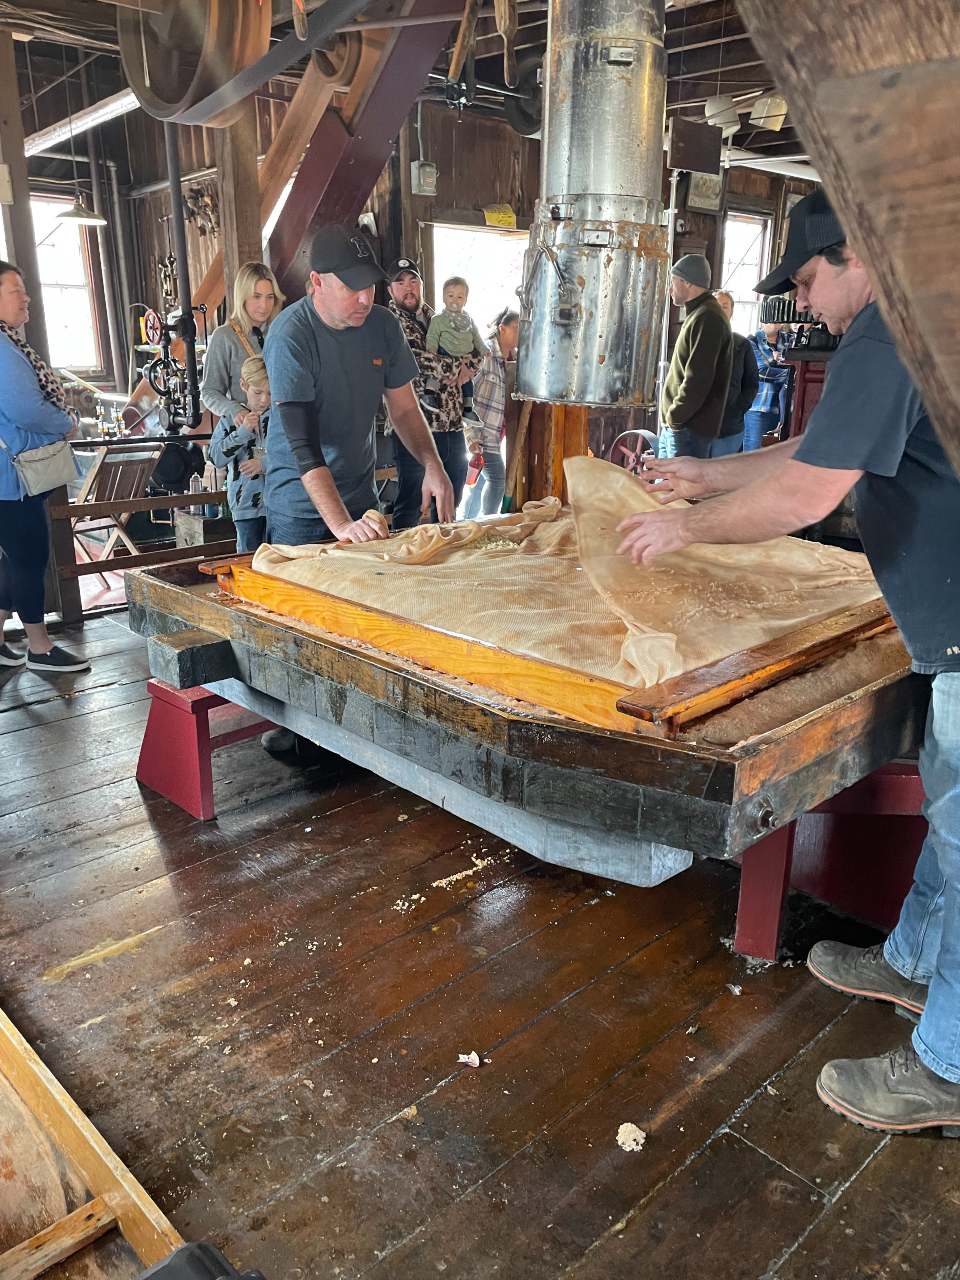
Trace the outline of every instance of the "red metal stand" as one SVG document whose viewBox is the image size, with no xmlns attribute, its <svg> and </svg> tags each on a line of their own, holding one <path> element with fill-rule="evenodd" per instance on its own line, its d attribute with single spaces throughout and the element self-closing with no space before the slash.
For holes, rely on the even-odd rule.
<svg viewBox="0 0 960 1280">
<path fill-rule="evenodd" d="M 255 736 L 273 727 L 271 722 L 258 720 L 216 735 L 211 735 L 209 713 L 220 706 L 233 706 L 227 700 L 201 687 L 179 689 L 152 678 L 147 685 L 151 704 L 138 762 L 137 781 L 168 799 L 198 819 L 209 820 L 215 816 L 211 761 L 212 751 Z"/>
<path fill-rule="evenodd" d="M 916 765 L 898 761 L 879 770 L 792 823 L 761 839 L 743 853 L 735 941 L 736 952 L 775 961 L 786 898 L 791 887 L 880 927 L 889 928 L 896 922 L 927 828 L 920 814 L 924 796 Z"/>
<path fill-rule="evenodd" d="M 771 960 L 776 958 L 783 915 L 789 889 L 797 822 L 791 822 L 754 844 L 742 854 L 740 887 L 735 934 L 735 950 L 739 953 Z"/>
</svg>

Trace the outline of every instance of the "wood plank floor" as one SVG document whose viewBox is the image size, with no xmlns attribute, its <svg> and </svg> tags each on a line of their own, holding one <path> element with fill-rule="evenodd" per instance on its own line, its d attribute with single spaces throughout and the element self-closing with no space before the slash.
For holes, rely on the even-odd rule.
<svg viewBox="0 0 960 1280">
<path fill-rule="evenodd" d="M 0 677 L 0 1002 L 187 1239 L 212 1239 L 241 1267 L 260 1267 L 268 1280 L 338 1277 L 420 1280 L 425 1277 L 640 1280 L 689 1276 L 845 1280 L 859 1276 L 942 1280 L 960 1275 L 957 1223 L 960 1145 L 932 1138 L 889 1140 L 838 1120 L 817 1101 L 812 1085 L 824 1060 L 892 1049 L 910 1030 L 888 1010 L 844 999 L 814 983 L 800 963 L 755 967 L 730 954 L 738 873 L 709 861 L 654 890 L 638 890 L 546 865 L 368 774 L 320 756 L 310 767 L 273 761 L 249 741 L 214 756 L 218 820 L 199 824 L 133 780 L 146 709 L 146 648 L 118 618 L 99 620 L 68 641 L 92 656 L 91 672 L 55 679 L 18 671 Z M 874 936 L 817 908 L 794 909 L 793 958 L 819 936 Z M 616 1136 L 625 1122 L 647 1133 L 641 1150 L 622 1150 Z M 457 1061 L 473 1050 L 485 1060 L 478 1071 Z"/>
</svg>

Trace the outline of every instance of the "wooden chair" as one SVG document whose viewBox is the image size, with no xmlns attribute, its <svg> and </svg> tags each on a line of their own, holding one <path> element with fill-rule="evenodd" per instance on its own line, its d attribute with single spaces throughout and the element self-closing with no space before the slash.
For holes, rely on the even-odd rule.
<svg viewBox="0 0 960 1280">
<path fill-rule="evenodd" d="M 87 563 L 108 560 L 119 541 L 132 555 L 138 554 L 140 550 L 125 531 L 132 512 L 119 512 L 91 517 L 84 516 L 83 504 L 127 501 L 144 497 L 151 477 L 163 451 L 164 441 L 144 441 L 144 449 L 130 450 L 115 449 L 108 445 L 98 447 L 96 456 L 73 504 L 76 514 L 71 514 L 71 524 L 78 558 Z M 92 555 L 79 535 L 111 530 L 100 556 Z M 107 585 L 103 574 L 100 579 Z"/>
</svg>

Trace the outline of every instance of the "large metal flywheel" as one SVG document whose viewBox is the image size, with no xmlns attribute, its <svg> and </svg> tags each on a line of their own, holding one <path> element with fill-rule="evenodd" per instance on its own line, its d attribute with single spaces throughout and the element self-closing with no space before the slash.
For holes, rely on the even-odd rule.
<svg viewBox="0 0 960 1280">
<path fill-rule="evenodd" d="M 146 111 L 159 120 L 172 120 L 183 115 L 263 57 L 269 49 L 272 9 L 269 0 L 169 0 L 161 14 L 124 6 L 117 9 L 118 36 L 123 66 L 128 82 Z M 230 125 L 242 108 L 241 100 L 203 122 L 211 126 Z"/>
</svg>

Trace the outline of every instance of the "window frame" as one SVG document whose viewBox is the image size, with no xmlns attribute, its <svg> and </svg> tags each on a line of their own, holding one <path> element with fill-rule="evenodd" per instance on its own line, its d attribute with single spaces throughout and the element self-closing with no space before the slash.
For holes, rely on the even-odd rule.
<svg viewBox="0 0 960 1280">
<path fill-rule="evenodd" d="M 728 290 L 723 275 L 726 258 L 727 227 L 730 218 L 740 218 L 761 221 L 764 225 L 758 279 L 761 279 L 769 272 L 772 258 L 776 216 L 775 211 L 766 205 L 754 205 L 746 202 L 734 201 L 723 207 L 719 252 L 720 280 L 716 287 L 719 291 Z M 759 299 L 757 305 L 759 317 Z"/>
<path fill-rule="evenodd" d="M 106 303 L 103 287 L 103 276 L 100 253 L 99 241 L 94 228 L 80 225 L 78 229 L 81 258 L 86 287 L 89 296 L 95 349 L 98 363 L 93 366 L 71 365 L 55 365 L 54 368 L 65 368 L 89 381 L 102 382 L 110 380 L 106 365 Z M 30 190 L 30 200 L 53 206 L 71 207 L 73 201 L 65 196 Z M 50 281 L 50 287 L 63 287 L 54 281 Z M 41 287 L 45 282 L 41 278 Z"/>
</svg>

